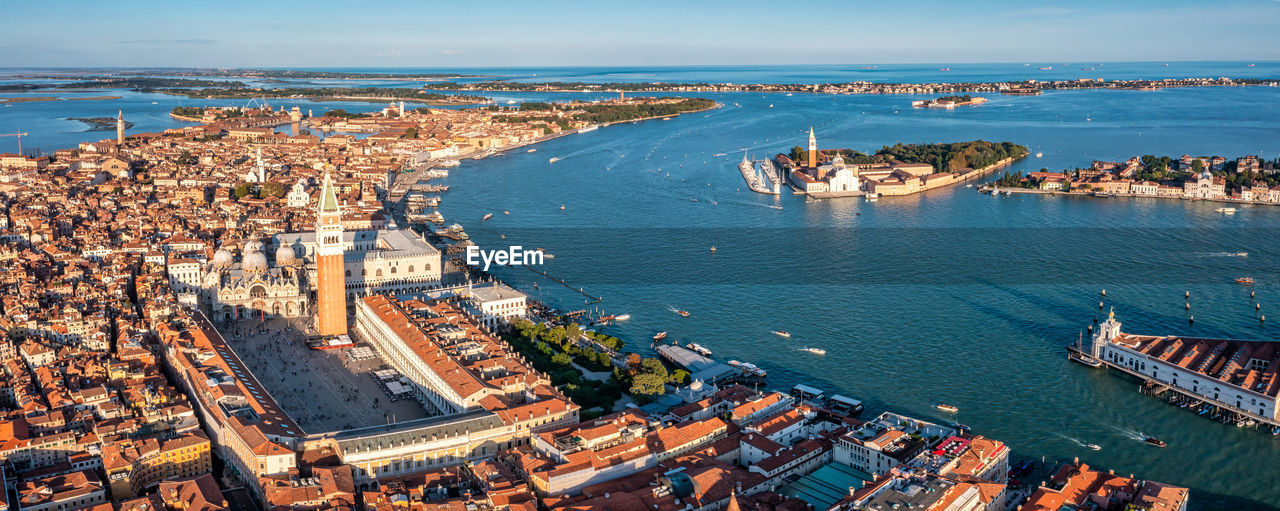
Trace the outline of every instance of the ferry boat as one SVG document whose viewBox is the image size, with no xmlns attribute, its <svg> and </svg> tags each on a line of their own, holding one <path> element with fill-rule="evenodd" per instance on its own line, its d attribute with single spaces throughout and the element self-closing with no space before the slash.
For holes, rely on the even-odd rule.
<svg viewBox="0 0 1280 511">
<path fill-rule="evenodd" d="M 712 351 L 709 349 L 696 343 L 688 343 L 685 347 L 701 355 L 709 357 L 712 355 Z"/>
<path fill-rule="evenodd" d="M 684 317 L 689 317 L 690 313 L 686 311 L 682 310 L 677 310 L 674 312 Z"/>
<path fill-rule="evenodd" d="M 940 403 L 934 406 L 940 410 L 949 413 L 955 413 L 959 411 L 958 407 L 944 403 Z"/>
<path fill-rule="evenodd" d="M 771 332 L 773 333 L 780 336 L 789 338 L 792 335 L 787 331 L 775 331 Z"/>
<path fill-rule="evenodd" d="M 483 216 L 482 221 L 486 221 L 492 218 L 493 216 L 493 214 L 492 213 L 488 213 Z"/>
<path fill-rule="evenodd" d="M 752 376 L 763 377 L 767 376 L 767 372 L 753 364 L 736 360 L 729 360 L 727 363 L 731 366 L 743 371 L 747 374 Z"/>
<path fill-rule="evenodd" d="M 589 132 L 594 131 L 598 129 L 598 125 L 589 125 L 587 126 L 582 128 L 577 131 L 580 133 L 585 133 Z"/>
<path fill-rule="evenodd" d="M 800 349 L 813 354 L 820 355 L 826 355 L 826 350 L 821 348 L 811 347 L 804 347 Z"/>
<path fill-rule="evenodd" d="M 552 164 L 560 160 L 561 159 L 557 157 L 553 157 L 548 160 L 550 164 Z"/>
<path fill-rule="evenodd" d="M 1097 451 L 1101 450 L 1101 446 L 1091 443 L 1086 443 L 1082 446 L 1091 450 Z"/>
<path fill-rule="evenodd" d="M 1252 285 L 1255 280 L 1250 277 L 1243 277 L 1235 279 L 1235 283 L 1246 285 Z"/>
<path fill-rule="evenodd" d="M 653 338 L 654 341 L 659 341 L 663 340 L 668 336 L 668 332 L 665 331 L 661 331 L 654 335 Z"/>
<path fill-rule="evenodd" d="M 1167 443 L 1153 437 L 1148 436 L 1144 438 L 1144 442 L 1155 447 L 1159 447 L 1162 448 L 1167 446 Z"/>
<path fill-rule="evenodd" d="M 1221 213 L 1229 215 L 1236 213 L 1236 208 L 1232 207 L 1221 207 L 1215 209 L 1215 212 Z"/>
</svg>

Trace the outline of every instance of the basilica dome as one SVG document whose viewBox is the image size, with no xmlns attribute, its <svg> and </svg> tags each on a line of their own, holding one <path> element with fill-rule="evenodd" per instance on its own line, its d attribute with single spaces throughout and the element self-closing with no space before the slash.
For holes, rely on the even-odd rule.
<svg viewBox="0 0 1280 511">
<path fill-rule="evenodd" d="M 293 266 L 297 261 L 297 254 L 293 247 L 287 244 L 281 244 L 277 249 L 275 253 L 276 266 Z"/>
<path fill-rule="evenodd" d="M 213 257 L 212 264 L 216 267 L 223 267 L 230 266 L 233 262 L 233 257 L 230 251 L 229 251 L 224 247 L 218 249 Z"/>
<path fill-rule="evenodd" d="M 245 243 L 243 251 L 242 269 L 247 272 L 262 272 L 267 271 L 268 263 L 266 256 L 262 251 L 262 243 L 256 240 L 251 240 Z"/>
</svg>

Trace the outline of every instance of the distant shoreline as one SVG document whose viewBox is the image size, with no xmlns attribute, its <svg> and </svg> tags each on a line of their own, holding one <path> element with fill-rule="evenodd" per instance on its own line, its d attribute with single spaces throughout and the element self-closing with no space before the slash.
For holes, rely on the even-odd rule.
<svg viewBox="0 0 1280 511">
<path fill-rule="evenodd" d="M 66 97 L 40 96 L 38 97 L 22 97 L 0 98 L 0 103 L 17 103 L 34 102 L 57 101 L 76 101 L 99 100 L 114 100 L 119 99 L 123 96 L 104 96 L 82 97 Z"/>
</svg>

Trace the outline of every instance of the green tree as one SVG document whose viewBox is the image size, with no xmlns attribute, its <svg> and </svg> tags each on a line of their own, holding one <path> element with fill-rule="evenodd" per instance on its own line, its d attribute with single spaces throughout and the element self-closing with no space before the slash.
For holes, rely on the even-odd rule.
<svg viewBox="0 0 1280 511">
<path fill-rule="evenodd" d="M 681 369 L 677 369 L 671 373 L 669 379 L 673 383 L 680 384 L 684 384 L 688 382 L 690 374 L 687 370 Z"/>
<path fill-rule="evenodd" d="M 665 381 L 669 375 L 666 367 L 661 360 L 654 358 L 646 358 L 642 360 L 641 366 L 644 373 L 651 374 L 658 376 Z"/>
<path fill-rule="evenodd" d="M 665 386 L 666 378 L 653 374 L 638 374 L 632 380 L 632 385 L 630 388 L 630 393 L 637 396 L 651 397 L 662 395 L 665 391 Z"/>
<path fill-rule="evenodd" d="M 251 193 L 251 183 L 240 183 L 234 190 L 235 197 L 238 199 L 242 199 L 247 196 Z"/>
<path fill-rule="evenodd" d="M 410 127 L 404 133 L 401 138 L 406 139 L 418 139 L 418 131 L 416 127 Z"/>
<path fill-rule="evenodd" d="M 279 198 L 285 196 L 285 189 L 280 183 L 272 182 L 266 182 L 261 185 L 258 190 L 258 197 L 262 199 L 270 197 Z"/>
<path fill-rule="evenodd" d="M 806 149 L 796 144 L 791 150 L 789 154 L 790 159 L 798 164 L 805 161 L 807 156 L 807 153 Z"/>
<path fill-rule="evenodd" d="M 551 359 L 553 363 L 560 365 L 568 365 L 572 362 L 572 358 L 568 355 L 564 353 L 558 353 L 553 355 Z"/>
<path fill-rule="evenodd" d="M 1192 172 L 1197 174 L 1203 171 L 1205 167 L 1204 163 L 1201 159 L 1197 159 L 1193 160 L 1191 168 Z"/>
</svg>

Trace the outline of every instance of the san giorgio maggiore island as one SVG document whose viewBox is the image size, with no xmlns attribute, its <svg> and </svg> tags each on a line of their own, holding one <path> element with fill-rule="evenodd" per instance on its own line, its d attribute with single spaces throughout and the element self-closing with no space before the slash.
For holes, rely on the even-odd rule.
<svg viewBox="0 0 1280 511">
<path fill-rule="evenodd" d="M 706 99 L 621 97 L 616 100 L 459 109 L 409 108 L 398 102 L 371 113 L 329 112 L 316 116 L 285 108 L 188 107 L 173 113 L 201 123 L 158 133 L 126 133 L 125 113 L 117 113 L 117 136 L 44 155 L 0 154 L 0 190 L 5 202 L 3 308 L 0 456 L 18 499 L 0 510 L 225 509 L 232 504 L 274 509 L 657 510 L 827 509 L 1048 510 L 1071 508 L 1183 510 L 1189 489 L 1103 470 L 1075 460 L 1051 466 L 1016 458 L 1008 445 L 958 424 L 885 412 L 861 420 L 862 401 L 801 384 L 786 392 L 759 390 L 767 375 L 749 362 L 719 363 L 697 346 L 655 345 L 664 360 L 625 351 L 626 344 L 459 262 L 467 241 L 460 225 L 434 233 L 404 228 L 412 214 L 442 224 L 440 213 L 424 214 L 448 188 L 429 183 L 465 158 L 482 158 L 611 123 L 675 116 L 717 107 Z M 1113 317 L 1073 357 L 1094 366 L 1109 365 L 1145 379 L 1153 394 L 1190 399 L 1233 421 L 1275 424 L 1276 356 L 1269 345 L 1122 334 Z M 812 197 L 905 195 L 964 182 L 1028 156 L 1026 146 L 982 141 L 890 146 L 870 155 L 847 149 L 820 150 L 811 129 L 807 147 L 738 167 L 751 189 L 777 195 L 784 184 Z M 940 413 L 955 413 L 957 407 L 937 402 Z"/>
</svg>

